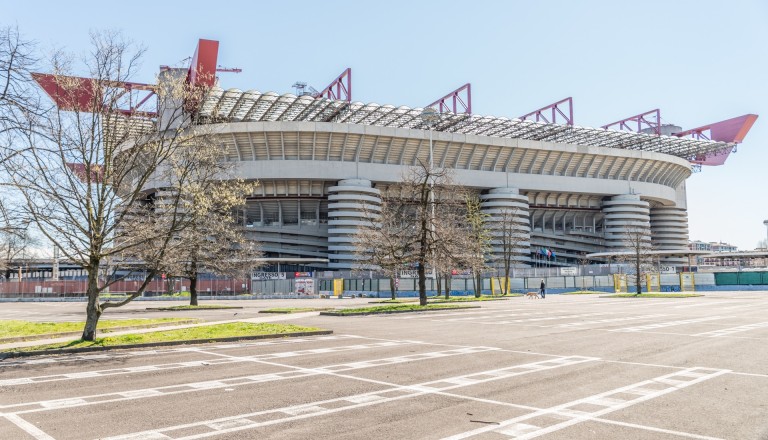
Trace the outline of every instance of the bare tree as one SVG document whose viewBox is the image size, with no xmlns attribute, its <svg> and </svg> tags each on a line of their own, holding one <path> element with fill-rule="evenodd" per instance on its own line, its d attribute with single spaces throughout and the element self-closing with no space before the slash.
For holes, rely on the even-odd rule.
<svg viewBox="0 0 768 440">
<path fill-rule="evenodd" d="M 487 267 L 487 263 L 488 257 L 491 251 L 492 235 L 489 225 L 489 215 L 481 210 L 481 202 L 475 194 L 466 196 L 465 200 L 466 214 L 466 231 L 462 235 L 465 239 L 462 263 L 472 271 L 473 282 L 475 293 L 475 297 L 480 297 L 482 292 L 482 273 Z"/>
<path fill-rule="evenodd" d="M 205 272 L 234 277 L 242 277 L 260 264 L 262 254 L 256 242 L 246 239 L 242 231 L 242 225 L 235 222 L 232 212 L 243 205 L 246 197 L 252 194 L 256 185 L 234 177 L 231 166 L 219 159 L 223 156 L 223 147 L 191 150 L 192 161 L 200 165 L 196 170 L 203 173 L 181 188 L 183 198 L 189 200 L 192 207 L 186 214 L 188 218 L 188 225 L 174 236 L 164 271 L 189 280 L 190 305 L 198 305 L 197 283 L 201 272 Z"/>
<path fill-rule="evenodd" d="M 630 265 L 634 273 L 635 278 L 636 292 L 637 296 L 642 293 L 642 280 L 646 274 L 656 270 L 656 260 L 651 252 L 654 248 L 651 242 L 650 233 L 650 227 L 636 226 L 627 226 L 623 234 L 624 247 L 625 251 L 617 254 L 616 258 L 619 262 Z"/>
<path fill-rule="evenodd" d="M 502 289 L 503 295 L 509 294 L 509 280 L 512 267 L 518 260 L 525 251 L 521 250 L 521 245 L 527 242 L 528 238 L 528 233 L 522 228 L 527 228 L 527 224 L 524 224 L 518 208 L 501 207 L 494 212 L 494 217 L 490 224 L 491 233 L 493 237 L 492 242 L 497 252 L 497 259 L 501 261 L 504 277 L 504 281 Z"/>
<path fill-rule="evenodd" d="M 87 317 L 82 339 L 93 341 L 99 318 L 105 309 L 121 306 L 140 296 L 161 268 L 175 236 L 189 224 L 189 213 L 200 200 L 188 198 L 182 188 L 190 182 L 199 182 L 200 168 L 206 166 L 190 160 L 189 152 L 212 146 L 209 135 L 189 126 L 195 119 L 181 103 L 200 99 L 205 90 L 186 86 L 184 79 L 162 78 L 157 93 L 157 106 L 163 117 L 151 118 L 140 115 L 127 115 L 119 107 L 126 101 L 136 102 L 135 90 L 115 89 L 112 85 L 130 81 L 143 52 L 114 33 L 92 34 L 92 51 L 85 60 L 90 80 L 71 76 L 72 68 L 71 58 L 61 53 L 55 54 L 52 60 L 53 75 L 47 79 L 57 92 L 57 105 L 47 109 L 32 106 L 37 100 L 29 100 L 31 108 L 23 110 L 24 120 L 16 122 L 15 129 L 23 135 L 24 143 L 16 142 L 11 158 L 3 164 L 22 200 L 25 214 L 43 235 L 71 261 L 87 270 Z M 117 279 L 113 277 L 102 278 L 107 260 L 113 268 L 134 268 L 140 264 L 145 270 L 143 280 L 138 289 L 122 301 L 100 301 L 100 293 Z"/>
<path fill-rule="evenodd" d="M 389 197 L 385 196 L 382 200 L 381 209 L 376 211 L 369 209 L 365 210 L 367 222 L 359 228 L 355 238 L 356 252 L 360 260 L 360 267 L 371 270 L 379 269 L 386 274 L 390 285 L 391 298 L 396 300 L 396 280 L 399 271 L 403 268 L 405 264 L 413 259 L 413 255 L 415 236 L 409 206 L 397 197 Z"/>
<path fill-rule="evenodd" d="M 443 193 L 439 202 L 439 209 L 440 215 L 435 218 L 434 222 L 436 242 L 434 244 L 435 251 L 433 266 L 436 273 L 438 295 L 442 284 L 446 299 L 450 298 L 450 286 L 453 269 L 459 267 L 469 267 L 474 268 L 477 261 L 482 260 L 484 252 L 482 238 L 477 236 L 473 226 L 479 226 L 471 222 L 468 213 L 470 197 L 463 188 L 454 185 L 452 194 Z"/>
<path fill-rule="evenodd" d="M 417 265 L 419 299 L 421 305 L 427 305 L 426 286 L 426 270 L 428 266 L 435 268 L 435 260 L 438 255 L 444 258 L 455 258 L 456 248 L 448 243 L 453 240 L 457 230 L 455 226 L 455 217 L 456 207 L 463 204 L 463 190 L 453 183 L 449 169 L 433 168 L 427 163 L 419 161 L 417 165 L 409 169 L 403 179 L 401 197 L 408 203 L 412 205 L 414 222 L 413 226 L 416 237 L 414 243 L 413 262 Z"/>
</svg>

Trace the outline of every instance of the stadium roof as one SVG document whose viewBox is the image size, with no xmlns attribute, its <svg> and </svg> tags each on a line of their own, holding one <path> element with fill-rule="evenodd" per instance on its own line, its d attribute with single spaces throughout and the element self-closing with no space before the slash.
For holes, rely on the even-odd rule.
<svg viewBox="0 0 768 440">
<path fill-rule="evenodd" d="M 207 123 L 234 122 L 290 121 L 327 122 L 428 130 L 428 126 L 420 116 L 424 108 L 412 108 L 405 106 L 384 105 L 314 97 L 310 95 L 298 96 L 291 94 L 280 95 L 274 92 L 245 91 L 213 87 L 200 107 L 199 114 Z M 663 153 L 691 160 L 730 151 L 735 144 L 702 139 L 688 138 L 568 125 L 546 123 L 500 117 L 447 113 L 442 113 L 439 120 L 433 127 L 434 131 L 504 138 L 510 138 Z"/>
</svg>

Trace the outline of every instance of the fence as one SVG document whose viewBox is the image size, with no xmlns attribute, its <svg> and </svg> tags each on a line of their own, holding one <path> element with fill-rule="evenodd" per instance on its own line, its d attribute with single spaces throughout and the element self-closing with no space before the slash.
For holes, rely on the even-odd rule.
<svg viewBox="0 0 768 440">
<path fill-rule="evenodd" d="M 87 280 L 37 281 L 32 281 L 6 281 L 0 282 L 0 298 L 36 297 L 41 298 L 73 298 L 86 296 Z M 197 292 L 202 295 L 233 295 L 251 293 L 251 281 L 247 279 L 202 279 L 197 281 Z M 189 291 L 189 281 L 177 279 L 151 281 L 142 296 L 157 296 Z M 141 285 L 140 281 L 116 281 L 101 293 L 104 295 L 119 295 L 135 292 Z M 100 285 L 104 284 L 106 280 L 99 280 Z"/>
<path fill-rule="evenodd" d="M 340 292 L 347 295 L 359 295 L 385 297 L 390 295 L 389 278 L 315 278 L 315 295 L 298 295 L 294 279 L 271 280 L 227 279 L 198 279 L 198 294 L 205 296 L 226 296 L 252 294 L 265 298 L 278 296 L 307 297 L 322 294 L 337 296 Z M 654 274 L 652 288 L 648 290 L 648 279 L 642 280 L 646 291 L 674 292 L 694 288 L 698 290 L 727 290 L 729 286 L 768 286 L 768 271 L 758 272 L 694 273 L 681 282 L 681 274 Z M 545 280 L 548 292 L 555 293 L 573 290 L 594 290 L 613 292 L 616 286 L 614 276 L 606 274 L 578 276 L 564 275 L 520 277 L 510 277 L 510 292 L 517 293 L 538 290 L 541 280 Z M 0 298 L 80 298 L 85 296 L 86 280 L 25 280 L 23 281 L 0 281 Z M 178 279 L 152 281 L 144 292 L 143 297 L 154 297 L 188 291 L 190 281 Z M 116 282 L 104 291 L 101 295 L 118 295 L 135 292 L 142 282 L 129 280 Z M 450 291 L 456 295 L 465 295 L 474 293 L 473 279 L 455 277 L 450 280 Z M 399 278 L 397 288 L 399 296 L 414 296 L 418 290 L 418 280 L 414 278 Z M 482 293 L 499 293 L 501 285 L 499 277 L 485 277 L 482 287 Z M 425 288 L 431 296 L 437 293 L 437 281 L 428 277 Z M 635 291 L 634 275 L 625 275 L 627 284 L 622 283 L 622 290 Z M 537 275 L 543 269 L 536 268 Z M 545 268 L 548 272 L 556 268 Z"/>
</svg>

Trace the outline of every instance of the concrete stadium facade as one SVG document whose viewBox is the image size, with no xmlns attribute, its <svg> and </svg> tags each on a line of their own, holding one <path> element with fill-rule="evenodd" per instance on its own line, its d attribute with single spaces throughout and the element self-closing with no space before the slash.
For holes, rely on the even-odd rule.
<svg viewBox="0 0 768 440">
<path fill-rule="evenodd" d="M 685 181 L 691 174 L 691 163 L 686 159 L 662 153 L 567 143 L 434 131 L 433 136 L 434 165 L 454 169 L 456 182 L 477 191 L 492 221 L 498 220 L 499 206 L 515 207 L 521 232 L 526 235 L 517 262 L 531 265 L 539 248 L 551 249 L 558 256 L 549 264 L 562 265 L 575 264 L 586 254 L 619 249 L 624 243 L 621 231 L 631 226 L 643 226 L 658 249 L 685 249 L 688 239 Z M 249 236 L 260 241 L 268 257 L 304 259 L 328 258 L 328 269 L 350 269 L 355 261 L 353 237 L 365 209 L 378 206 L 381 196 L 377 187 L 399 182 L 405 168 L 429 159 L 429 131 L 424 129 L 386 127 L 351 123 L 294 121 L 256 121 L 252 122 L 214 122 L 213 128 L 227 148 L 227 160 L 236 161 L 239 177 L 260 181 L 259 192 L 249 199 L 240 219 Z M 684 264 L 685 259 L 668 258 L 666 262 Z"/>
</svg>

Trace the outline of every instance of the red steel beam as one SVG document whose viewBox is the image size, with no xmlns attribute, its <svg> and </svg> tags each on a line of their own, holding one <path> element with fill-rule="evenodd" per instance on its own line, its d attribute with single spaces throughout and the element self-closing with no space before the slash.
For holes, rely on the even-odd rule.
<svg viewBox="0 0 768 440">
<path fill-rule="evenodd" d="M 66 111 L 92 112 L 103 105 L 104 88 L 122 89 L 117 98 L 134 90 L 150 92 L 134 106 L 131 100 L 133 96 L 129 95 L 129 109 L 116 108 L 111 110 L 130 116 L 156 117 L 156 112 L 150 112 L 140 111 L 139 108 L 155 95 L 156 86 L 142 83 L 111 81 L 99 81 L 89 78 L 38 73 L 32 73 L 32 78 L 54 102 L 59 109 Z M 103 112 L 109 109 L 102 109 Z"/>
<path fill-rule="evenodd" d="M 347 68 L 329 85 L 320 92 L 314 95 L 317 98 L 325 98 L 335 100 L 344 100 L 351 103 L 352 89 L 351 76 L 351 68 Z"/>
<path fill-rule="evenodd" d="M 650 111 L 629 117 L 607 125 L 602 126 L 601 128 L 606 129 L 616 126 L 618 126 L 617 130 L 626 130 L 640 133 L 645 129 L 652 129 L 654 134 L 661 135 L 661 124 L 660 109 L 655 109 Z M 655 116 L 655 121 L 648 119 L 647 116 Z M 637 125 L 636 129 L 634 126 L 635 122 Z M 632 122 L 632 126 L 628 125 Z"/>
<path fill-rule="evenodd" d="M 200 39 L 194 53 L 188 73 L 187 77 L 187 81 L 190 86 L 201 86 L 209 88 L 213 86 L 215 82 L 215 74 L 217 67 L 217 61 L 219 42 L 214 40 Z"/>
<path fill-rule="evenodd" d="M 730 147 L 711 155 L 704 155 L 693 158 L 691 162 L 695 164 L 715 166 L 724 164 L 729 154 L 733 151 L 736 144 L 741 143 L 759 116 L 755 114 L 747 114 L 742 116 L 733 118 L 673 134 L 679 137 L 691 137 L 695 139 L 702 139 L 728 143 Z M 709 132 L 709 136 L 704 132 Z"/>
<path fill-rule="evenodd" d="M 471 83 L 467 83 L 425 107 L 437 107 L 438 113 L 451 112 L 455 114 L 459 114 L 459 106 L 463 107 L 463 114 L 472 115 L 471 98 Z M 465 97 L 464 99 L 460 96 L 461 92 L 465 92 Z M 450 104 L 446 102 L 450 100 Z"/>
<path fill-rule="evenodd" d="M 530 118 L 535 118 L 536 123 L 542 120 L 547 123 L 557 123 L 558 115 L 563 119 L 567 125 L 574 125 L 573 114 L 573 107 L 572 96 L 564 99 L 524 115 L 517 119 L 526 120 Z M 566 103 L 568 107 L 565 113 L 560 107 Z M 549 115 L 545 114 L 549 111 Z"/>
<path fill-rule="evenodd" d="M 699 127 L 674 134 L 675 136 L 682 137 L 690 136 L 697 139 L 701 139 L 732 143 L 741 143 L 759 116 L 755 114 L 747 114 L 742 116 L 733 118 Z M 707 131 L 711 132 L 709 136 L 704 133 Z"/>
</svg>

